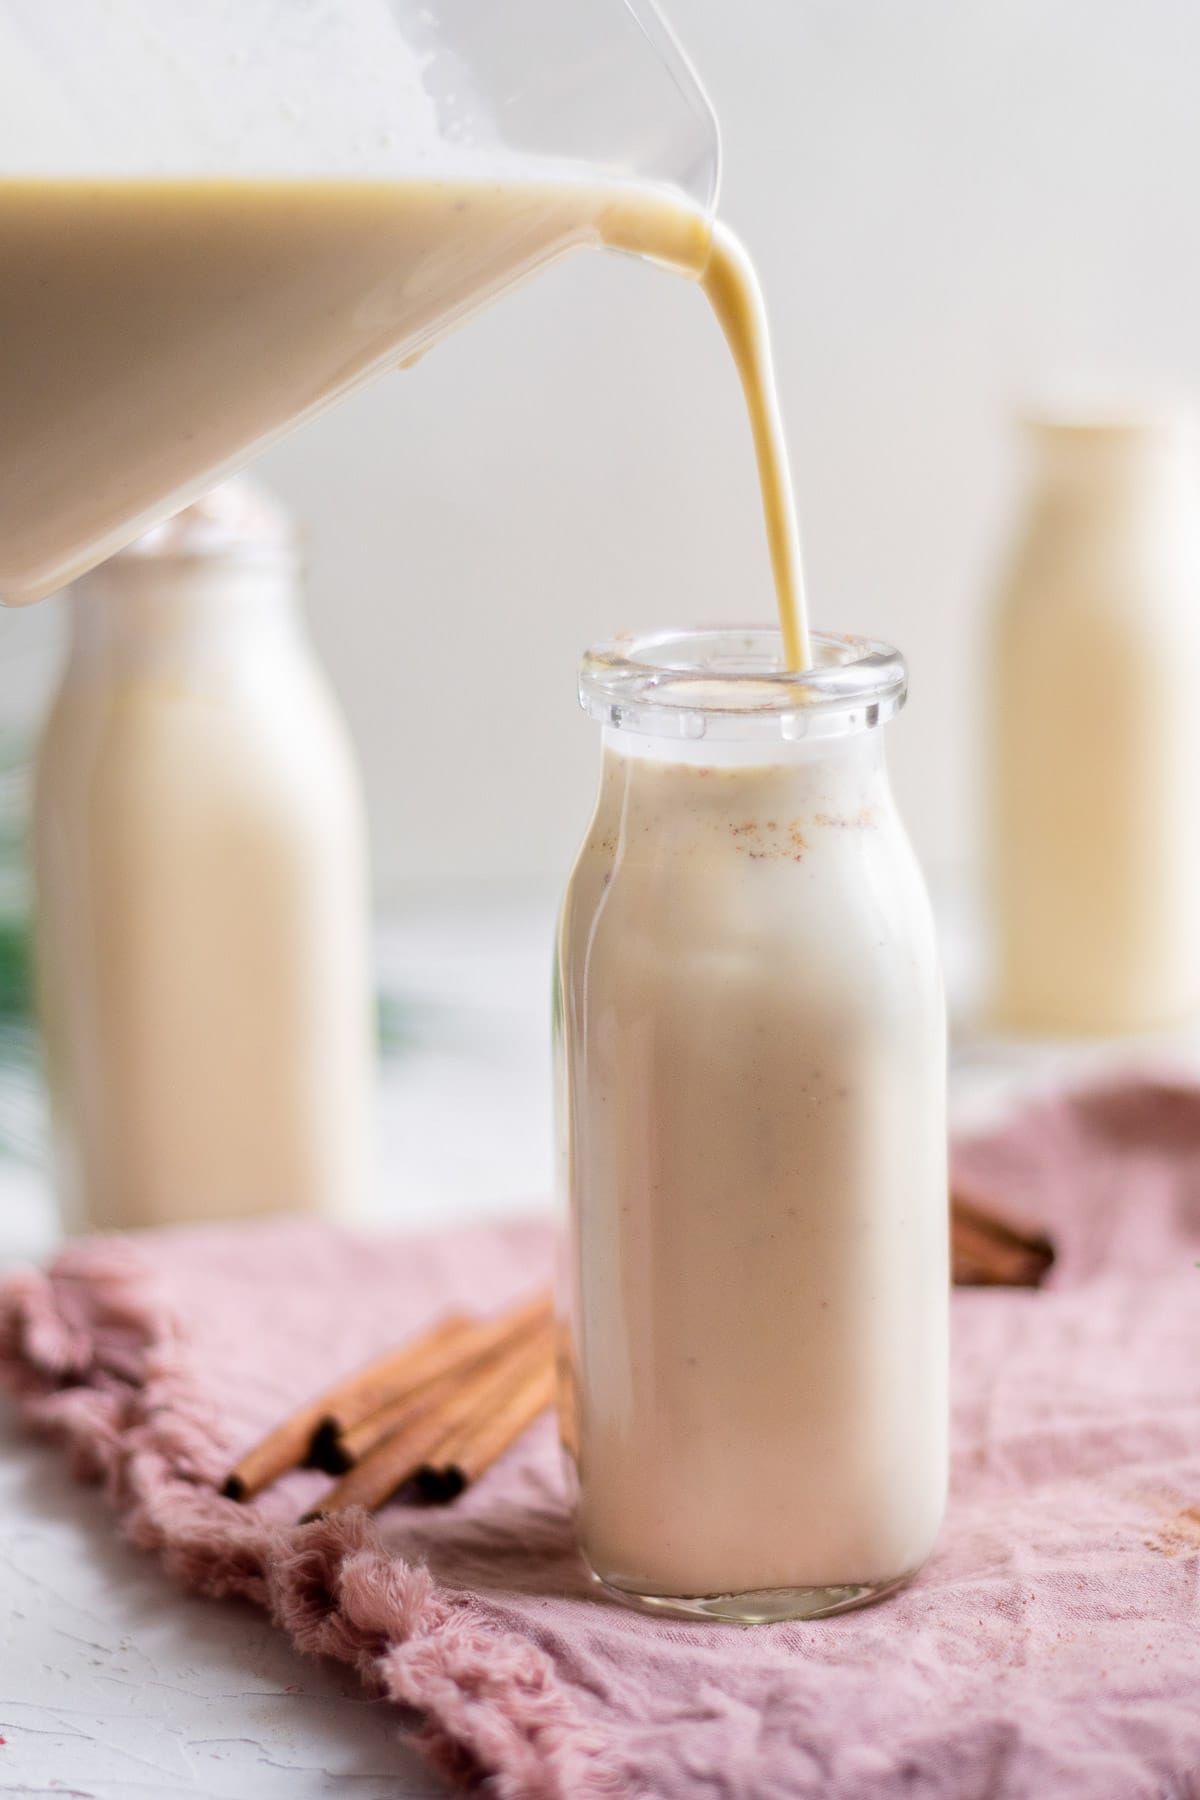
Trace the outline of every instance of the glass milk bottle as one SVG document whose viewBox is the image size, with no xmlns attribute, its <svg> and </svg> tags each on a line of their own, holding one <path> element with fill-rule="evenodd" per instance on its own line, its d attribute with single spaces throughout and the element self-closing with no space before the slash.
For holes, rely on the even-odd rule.
<svg viewBox="0 0 1200 1800">
<path fill-rule="evenodd" d="M 110 1228 L 281 1211 L 334 1215 L 356 1212 L 366 1192 L 372 1063 L 366 848 L 358 777 L 346 734 L 302 629 L 296 594 L 297 556 L 285 518 L 248 483 L 229 483 L 138 541 L 69 590 L 70 652 L 37 754 L 34 808 L 40 998 L 64 1217 L 72 1228 Z"/>
<path fill-rule="evenodd" d="M 577 1467 L 580 1547 L 595 1577 L 650 1607 L 747 1621 L 824 1615 L 877 1598 L 903 1583 L 929 1554 L 942 1518 L 946 1480 L 948 1272 L 944 1012 L 933 926 L 922 879 L 887 785 L 882 726 L 904 700 L 905 668 L 895 651 L 860 639 L 817 637 L 815 669 L 781 674 L 775 631 L 692 630 L 619 641 L 588 654 L 581 672 L 582 703 L 604 728 L 599 798 L 562 909 L 556 998 L 560 1171 L 568 1223 L 563 1262 L 562 1434 Z"/>
<path fill-rule="evenodd" d="M 990 851 L 996 958 L 994 1004 L 997 1024 L 1018 1031 L 1086 1034 L 1135 1030 L 1169 1024 L 1200 1012 L 1200 561 L 1200 472 L 1191 430 L 1172 419 L 1036 421 L 1030 429 L 1034 466 L 1031 501 L 999 599 L 991 662 L 993 731 Z"/>
</svg>

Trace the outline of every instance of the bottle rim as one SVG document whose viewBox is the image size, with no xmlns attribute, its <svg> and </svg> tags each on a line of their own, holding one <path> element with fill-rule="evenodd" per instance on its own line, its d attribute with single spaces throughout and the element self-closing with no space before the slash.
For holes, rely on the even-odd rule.
<svg viewBox="0 0 1200 1800">
<path fill-rule="evenodd" d="M 582 709 L 607 727 L 649 735 L 692 738 L 772 735 L 790 738 L 844 735 L 870 729 L 892 717 L 905 702 L 908 675 L 902 655 L 886 642 L 850 634 L 813 633 L 814 666 L 799 672 L 785 668 L 779 627 L 682 627 L 620 636 L 589 649 L 581 660 L 578 689 Z"/>
<path fill-rule="evenodd" d="M 255 477 L 236 474 L 201 494 L 195 501 L 157 521 L 108 559 L 123 564 L 204 562 L 230 560 L 240 563 L 296 565 L 300 560 L 300 545 L 292 517 L 280 500 Z"/>
</svg>

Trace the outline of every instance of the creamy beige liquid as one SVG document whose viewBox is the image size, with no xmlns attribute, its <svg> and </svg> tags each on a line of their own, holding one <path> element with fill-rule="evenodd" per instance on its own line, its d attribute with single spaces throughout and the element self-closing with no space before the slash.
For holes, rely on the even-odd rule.
<svg viewBox="0 0 1200 1800">
<path fill-rule="evenodd" d="M 997 950 L 992 1012 L 1000 1026 L 1020 1033 L 1095 1034 L 1158 1029 L 1200 1015 L 1200 840 L 1196 797 L 1200 752 L 1200 475 L 1194 442 L 1177 421 L 1040 422 L 1034 429 L 1038 485 L 1000 597 L 988 669 L 992 690 L 991 876 Z"/>
<path fill-rule="evenodd" d="M 608 731 L 599 804 L 567 892 L 560 938 L 560 1099 L 570 1211 L 577 1418 L 581 1541 L 594 1570 L 635 1594 L 690 1596 L 892 1582 L 928 1554 L 941 1520 L 946 1476 L 947 1304 L 943 1021 L 932 923 L 920 876 L 890 798 L 874 732 L 832 746 L 768 744 L 757 765 L 721 767 L 722 744 L 684 746 Z"/>
<path fill-rule="evenodd" d="M 118 556 L 71 594 L 72 649 L 38 749 L 34 813 L 40 1009 L 55 1121 L 59 1193 L 69 1227 L 109 1229 L 282 1211 L 353 1217 L 367 1201 L 372 1064 L 366 843 L 356 771 L 346 732 L 293 613 L 292 572 L 285 555 L 261 564 L 168 551 Z M 186 540 L 177 520 L 165 531 Z"/>
<path fill-rule="evenodd" d="M 546 181 L 295 181 L 9 180 L 0 186 L 0 597 L 10 605 L 36 599 L 67 582 L 324 402 L 374 372 L 414 357 L 459 319 L 561 250 L 590 241 L 641 253 L 702 280 L 729 339 L 748 398 L 788 662 L 808 662 L 796 532 L 785 449 L 773 390 L 763 308 L 752 268 L 736 240 L 684 201 L 656 191 Z"/>
</svg>

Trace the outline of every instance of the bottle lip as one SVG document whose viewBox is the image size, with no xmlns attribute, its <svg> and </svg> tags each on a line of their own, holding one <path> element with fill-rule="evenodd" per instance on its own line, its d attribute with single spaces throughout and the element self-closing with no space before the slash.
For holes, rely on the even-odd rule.
<svg viewBox="0 0 1200 1800">
<path fill-rule="evenodd" d="M 199 499 L 156 523 L 116 553 L 110 561 L 125 564 L 230 560 L 250 564 L 295 565 L 299 560 L 299 548 L 291 516 L 279 500 L 255 478 L 238 474 L 204 493 Z"/>
<path fill-rule="evenodd" d="M 583 710 L 606 726 L 646 735 L 690 738 L 771 736 L 795 739 L 845 735 L 872 728 L 894 715 L 905 702 L 908 675 L 902 655 L 885 642 L 849 634 L 813 633 L 814 667 L 798 672 L 784 668 L 779 628 L 761 627 L 693 627 L 624 634 L 588 650 L 581 660 L 578 691 Z"/>
<path fill-rule="evenodd" d="M 1065 389 L 1036 396 L 1017 413 L 1018 423 L 1028 436 L 1046 446 L 1120 448 L 1162 443 L 1196 442 L 1198 421 L 1190 406 L 1169 396 L 1095 388 Z"/>
</svg>

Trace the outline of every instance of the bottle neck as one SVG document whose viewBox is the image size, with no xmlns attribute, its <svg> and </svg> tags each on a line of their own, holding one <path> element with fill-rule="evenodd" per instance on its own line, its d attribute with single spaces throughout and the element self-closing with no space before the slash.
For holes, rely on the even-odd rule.
<svg viewBox="0 0 1200 1800">
<path fill-rule="evenodd" d="M 620 729 L 604 729 L 600 803 L 623 812 L 636 797 L 648 805 L 655 834 L 666 827 L 673 799 L 683 800 L 690 815 L 698 809 L 711 819 L 765 807 L 764 817 L 805 810 L 841 816 L 861 814 L 865 808 L 884 809 L 891 805 L 882 728 L 877 726 L 830 738 L 788 740 L 778 736 L 745 740 L 724 738 L 712 741 L 657 738 Z"/>
<path fill-rule="evenodd" d="M 77 674 L 98 669 L 128 672 L 164 672 L 241 661 L 257 650 L 275 650 L 302 641 L 294 558 L 181 557 L 119 557 L 101 566 L 70 588 L 70 670 Z"/>
<path fill-rule="evenodd" d="M 1121 516 L 1161 507 L 1194 506 L 1200 478 L 1192 433 L 1184 425 L 1157 423 L 1092 426 L 1034 425 L 1033 432 L 1038 489 L 1044 503 L 1064 510 Z"/>
<path fill-rule="evenodd" d="M 657 736 L 607 724 L 602 730 L 604 752 L 632 760 L 699 768 L 794 769 L 798 771 L 829 766 L 871 770 L 885 768 L 884 730 L 879 724 L 828 735 L 788 738 L 777 732 L 749 737 L 690 738 L 681 736 Z"/>
</svg>

